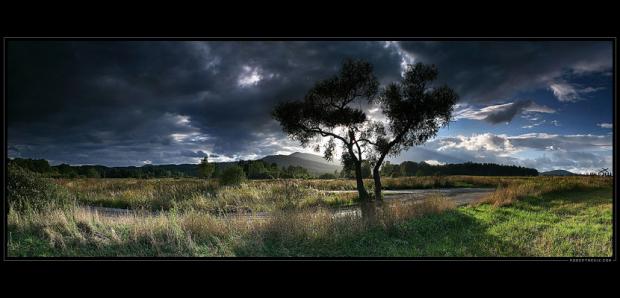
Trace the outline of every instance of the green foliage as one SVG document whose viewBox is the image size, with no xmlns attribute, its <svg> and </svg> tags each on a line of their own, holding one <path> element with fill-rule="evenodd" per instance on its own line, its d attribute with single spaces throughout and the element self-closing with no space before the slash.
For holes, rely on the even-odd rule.
<svg viewBox="0 0 620 298">
<path fill-rule="evenodd" d="M 250 178 L 257 177 L 263 177 L 267 175 L 267 171 L 264 166 L 264 162 L 252 162 L 249 167 L 247 176 Z"/>
<path fill-rule="evenodd" d="M 201 178 L 211 178 L 215 170 L 215 165 L 211 163 L 208 162 L 208 157 L 204 157 L 198 167 L 198 176 Z"/>
<path fill-rule="evenodd" d="M 223 170 L 219 180 L 221 185 L 229 186 L 233 186 L 238 185 L 245 181 L 246 177 L 242 167 L 235 165 L 232 166 L 227 168 Z"/>
<path fill-rule="evenodd" d="M 374 169 L 378 172 L 387 155 L 396 155 L 410 147 L 423 144 L 429 139 L 435 136 L 440 128 L 446 126 L 450 121 L 454 107 L 458 99 L 457 93 L 446 85 L 434 87 L 433 82 L 438 78 L 438 71 L 435 65 L 427 65 L 420 63 L 408 66 L 401 81 L 390 84 L 382 90 L 379 102 L 382 112 L 386 117 L 387 123 L 375 122 L 366 134 L 374 138 L 373 146 L 374 156 Z M 376 191 L 375 196 L 381 196 L 380 181 L 381 177 L 377 177 L 375 183 Z"/>
<path fill-rule="evenodd" d="M 246 174 L 247 178 L 252 179 L 273 179 L 278 178 L 283 176 L 283 171 L 279 169 L 276 163 L 267 163 L 261 160 L 252 160 L 248 161 L 239 161 L 238 165 L 243 168 L 243 169 Z"/>
<path fill-rule="evenodd" d="M 445 175 L 463 175 L 486 176 L 538 176 L 538 171 L 534 169 L 511 165 L 501 165 L 490 163 L 475 163 L 469 162 L 458 164 L 432 165 L 422 162 L 418 163 L 411 161 L 405 161 L 399 165 L 387 163 L 381 168 L 381 175 L 385 177 L 398 177 L 403 176 L 407 177 L 414 176 Z"/>
<path fill-rule="evenodd" d="M 400 177 L 400 166 L 397 164 L 392 164 L 388 161 L 387 160 L 383 166 L 382 166 L 380 171 L 380 175 L 386 177 Z"/>
<path fill-rule="evenodd" d="M 358 167 L 362 160 L 362 147 L 368 146 L 368 142 L 358 142 L 359 138 L 363 138 L 365 127 L 370 121 L 361 107 L 363 103 L 369 104 L 375 102 L 379 87 L 379 82 L 373 73 L 373 65 L 365 61 L 347 59 L 343 64 L 339 73 L 332 77 L 317 82 L 306 94 L 302 100 L 284 102 L 280 103 L 274 108 L 272 115 L 280 124 L 282 128 L 291 138 L 300 142 L 302 146 L 307 146 L 317 138 L 329 137 L 328 143 L 324 148 L 324 158 L 331 160 L 336 147 L 334 140 L 341 142 L 346 151 L 352 153 L 354 145 L 358 153 L 359 158 L 352 154 L 351 159 Z M 360 186 L 358 190 L 360 198 L 364 199 L 368 196 L 365 190 Z M 360 184 L 362 178 L 356 170 L 356 179 Z M 348 161 L 342 160 L 346 170 Z M 320 145 L 315 148 L 320 151 Z"/>
<path fill-rule="evenodd" d="M 336 174 L 326 173 L 325 173 L 321 175 L 320 174 L 319 179 L 335 179 L 337 178 Z"/>
<path fill-rule="evenodd" d="M 78 177 L 78 174 L 76 170 L 69 165 L 67 164 L 62 164 L 56 167 L 61 177 L 74 178 Z"/>
<path fill-rule="evenodd" d="M 343 64 L 339 74 L 333 77 L 317 82 L 307 93 L 303 100 L 286 102 L 277 105 L 271 115 L 279 122 L 286 133 L 303 144 L 307 144 L 313 138 L 319 136 L 326 136 L 325 132 L 335 134 L 334 129 L 341 126 L 348 127 L 359 127 L 367 121 L 366 114 L 355 104 L 365 102 L 372 102 L 378 91 L 379 82 L 373 73 L 373 68 L 370 63 L 362 61 L 346 60 Z M 344 134 L 341 139 L 348 137 Z"/>
<path fill-rule="evenodd" d="M 74 200 L 66 189 L 56 184 L 48 178 L 41 177 L 41 175 L 22 168 L 20 166 L 11 163 L 8 166 L 7 186 L 9 209 L 20 211 L 33 210 L 37 211 L 52 208 L 64 208 L 70 205 Z"/>
<path fill-rule="evenodd" d="M 282 169 L 280 177 L 282 178 L 297 179 L 307 179 L 315 177 L 309 173 L 306 169 L 300 166 L 292 166 L 292 165 Z"/>
<path fill-rule="evenodd" d="M 372 171 L 371 166 L 369 161 L 363 161 L 362 163 L 361 170 L 362 178 L 364 179 L 371 178 L 372 174 Z"/>
<path fill-rule="evenodd" d="M 10 161 L 10 163 L 12 163 L 20 167 L 36 173 L 47 173 L 51 172 L 51 168 L 47 160 L 41 159 L 28 159 L 16 158 Z"/>
<path fill-rule="evenodd" d="M 89 168 L 86 173 L 86 176 L 89 178 L 101 178 L 99 173 L 96 169 L 92 168 Z"/>
</svg>

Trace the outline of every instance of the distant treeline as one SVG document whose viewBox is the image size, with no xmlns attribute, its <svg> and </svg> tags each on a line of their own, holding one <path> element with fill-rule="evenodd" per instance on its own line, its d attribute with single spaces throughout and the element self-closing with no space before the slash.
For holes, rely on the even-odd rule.
<svg viewBox="0 0 620 298">
<path fill-rule="evenodd" d="M 414 176 L 445 175 L 463 175 L 486 176 L 538 176 L 539 172 L 535 169 L 509 165 L 501 165 L 490 163 L 475 163 L 469 162 L 458 164 L 432 165 L 424 162 L 417 163 L 412 161 L 407 161 L 400 164 L 392 164 L 388 162 L 381 168 L 381 175 L 389 177 Z"/>
<path fill-rule="evenodd" d="M 198 164 L 167 165 L 146 165 L 139 167 L 132 166 L 126 167 L 110 167 L 95 165 L 72 166 L 65 164 L 51 166 L 45 159 L 28 159 L 16 158 L 8 161 L 33 172 L 41 173 L 48 177 L 61 178 L 136 178 L 140 179 L 157 178 L 169 178 L 198 177 Z M 487 176 L 538 176 L 538 170 L 516 166 L 511 166 L 488 163 L 472 163 L 433 165 L 423 162 L 416 162 L 408 161 L 400 164 L 392 164 L 388 162 L 381 168 L 381 175 L 388 177 L 425 176 L 438 175 L 464 175 Z M 313 174 L 303 167 L 297 166 L 280 167 L 275 163 L 267 163 L 261 160 L 245 161 L 221 163 L 215 163 L 215 168 L 212 177 L 219 178 L 225 168 L 237 165 L 242 168 L 247 178 L 252 179 L 274 179 L 283 178 L 312 179 L 317 178 L 321 179 L 346 178 L 352 177 L 351 170 L 345 168 L 343 171 L 318 175 Z M 370 164 L 364 164 L 362 171 L 364 178 L 371 178 Z"/>
<path fill-rule="evenodd" d="M 109 167 L 97 165 L 92 165 L 72 166 L 65 164 L 54 166 L 50 166 L 47 160 L 41 159 L 28 159 L 16 158 L 8 161 L 31 171 L 43 174 L 46 176 L 56 178 L 136 178 L 140 179 L 157 178 L 168 178 L 199 177 L 198 164 L 162 165 L 146 165 L 139 167 L 132 166 L 124 167 Z M 297 166 L 280 167 L 275 163 L 270 164 L 260 160 L 253 161 L 245 161 L 221 163 L 215 163 L 215 170 L 212 177 L 219 178 L 225 168 L 236 165 L 242 168 L 247 178 L 252 179 L 266 179 L 289 178 L 303 179 L 318 178 L 335 178 L 336 176 L 332 174 L 318 176 L 309 173 L 307 169 Z"/>
<path fill-rule="evenodd" d="M 286 178 L 305 179 L 318 178 L 324 175 L 318 177 L 312 174 L 305 168 L 298 166 L 278 167 L 277 163 L 268 163 L 261 160 L 252 160 L 250 161 L 240 161 L 236 164 L 242 168 L 243 168 L 245 175 L 250 179 L 271 179 Z M 218 164 L 216 164 L 215 176 L 218 176 Z M 219 169 L 224 169 L 224 166 L 220 166 Z M 336 178 L 333 174 L 331 178 Z"/>
</svg>

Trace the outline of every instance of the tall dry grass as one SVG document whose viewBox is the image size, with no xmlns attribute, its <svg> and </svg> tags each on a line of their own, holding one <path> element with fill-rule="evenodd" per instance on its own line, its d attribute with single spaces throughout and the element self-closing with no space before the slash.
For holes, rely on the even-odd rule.
<svg viewBox="0 0 620 298">
<path fill-rule="evenodd" d="M 128 179 L 82 179 L 64 180 L 60 179 L 56 181 L 73 193 L 80 204 L 119 208 L 161 210 L 179 209 L 186 210 L 199 210 L 217 213 L 259 212 L 281 210 L 296 209 L 309 207 L 351 205 L 357 199 L 357 194 L 329 194 L 309 186 L 301 180 L 249 181 L 238 186 L 219 186 L 216 181 L 195 179 L 156 179 L 150 180 Z"/>
<path fill-rule="evenodd" d="M 333 239 L 345 238 L 379 228 L 387 229 L 408 219 L 430 213 L 438 213 L 455 206 L 443 198 L 437 197 L 419 204 L 386 204 L 377 215 L 377 220 L 371 223 L 352 213 L 342 216 L 337 216 L 327 208 L 295 210 L 280 210 L 266 217 L 255 219 L 243 216 L 233 216 L 217 217 L 202 211 L 190 211 L 178 212 L 174 210 L 157 214 L 147 214 L 103 215 L 93 210 L 78 207 L 40 211 L 19 212 L 11 211 L 8 217 L 9 230 L 12 235 L 9 241 L 9 256 L 19 252 L 11 251 L 15 244 L 13 238 L 19 235 L 34 235 L 43 240 L 51 255 L 64 256 L 86 255 L 97 256 L 163 256 L 236 255 L 235 247 L 243 247 L 260 251 L 262 246 L 268 245 L 266 241 L 298 242 L 302 239 Z"/>
<path fill-rule="evenodd" d="M 513 180 L 499 186 L 496 191 L 480 199 L 477 204 L 491 204 L 494 206 L 502 206 L 511 204 L 520 199 L 531 196 L 536 196 L 557 191 L 580 190 L 608 187 L 613 186 L 613 179 L 610 177 L 586 176 L 579 176 L 559 177 L 552 176 L 548 177 L 536 177 L 536 179 L 517 180 Z"/>
<path fill-rule="evenodd" d="M 196 210 L 220 213 L 271 212 L 279 210 L 301 209 L 311 207 L 324 207 L 343 206 L 355 204 L 358 196 L 354 193 L 328 193 L 324 190 L 355 190 L 354 181 L 342 179 L 324 180 L 306 180 L 300 179 L 278 180 L 262 180 L 248 181 L 238 186 L 219 186 L 217 181 L 194 179 L 156 179 L 150 180 L 128 179 L 74 179 L 70 180 L 57 180 L 59 184 L 70 190 L 80 204 L 135 209 L 162 210 Z M 494 187 L 498 190 L 485 198 L 480 202 L 491 203 L 497 206 L 508 204 L 522 197 L 557 190 L 565 190 L 574 187 L 594 187 L 611 184 L 611 178 L 595 177 L 501 177 L 475 176 L 429 176 L 418 177 L 383 178 L 383 184 L 386 189 L 406 189 L 462 187 Z M 370 180 L 366 180 L 369 186 L 374 183 Z"/>
<path fill-rule="evenodd" d="M 439 194 L 433 194 L 423 200 L 411 202 L 396 201 L 385 205 L 380 212 L 380 219 L 387 225 L 395 224 L 409 219 L 428 214 L 440 213 L 457 207 L 455 202 L 446 198 Z"/>
<path fill-rule="evenodd" d="M 516 179 L 521 180 L 535 179 L 537 177 L 516 177 L 470 176 L 422 176 L 420 177 L 400 177 L 396 178 L 388 177 L 382 177 L 382 183 L 383 189 L 420 189 L 439 188 L 462 187 L 494 187 L 500 184 L 506 184 Z M 306 179 L 288 179 L 288 181 L 293 181 L 303 186 L 319 190 L 356 190 L 356 182 L 352 179 L 316 179 L 312 180 Z M 279 183 L 284 180 L 255 180 L 248 183 L 252 185 L 257 185 Z M 374 187 L 374 181 L 371 179 L 364 179 L 365 188 L 370 188 Z"/>
</svg>

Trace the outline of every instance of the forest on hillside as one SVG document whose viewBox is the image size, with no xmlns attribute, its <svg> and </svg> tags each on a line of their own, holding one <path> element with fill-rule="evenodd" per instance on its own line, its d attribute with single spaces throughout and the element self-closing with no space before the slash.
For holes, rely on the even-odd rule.
<svg viewBox="0 0 620 298">
<path fill-rule="evenodd" d="M 124 167 L 109 167 L 98 165 L 89 165 L 73 166 L 65 164 L 51 166 L 47 160 L 41 159 L 29 159 L 15 158 L 8 162 L 32 171 L 43 174 L 48 177 L 61 178 L 136 178 L 140 179 L 157 178 L 168 178 L 199 177 L 199 164 L 164 165 L 146 165 L 139 167 L 132 166 Z M 538 171 L 534 169 L 510 165 L 501 165 L 490 163 L 473 163 L 469 162 L 458 164 L 433 165 L 423 162 L 407 161 L 400 164 L 385 163 L 381 170 L 381 175 L 387 177 L 399 177 L 445 175 L 503 176 L 538 176 Z M 352 178 L 354 174 L 352 170 L 345 166 L 341 172 L 325 173 L 320 175 L 312 174 L 306 169 L 300 166 L 279 167 L 276 163 L 268 163 L 261 160 L 253 160 L 227 163 L 213 163 L 214 170 L 210 177 L 218 178 L 225 168 L 238 165 L 249 179 L 277 179 L 281 178 L 310 179 L 317 179 Z M 365 163 L 362 168 L 362 177 L 371 179 L 371 163 Z"/>
</svg>

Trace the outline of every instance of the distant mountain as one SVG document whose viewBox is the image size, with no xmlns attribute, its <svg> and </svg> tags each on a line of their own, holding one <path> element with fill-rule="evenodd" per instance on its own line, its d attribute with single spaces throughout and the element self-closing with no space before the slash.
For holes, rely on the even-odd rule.
<svg viewBox="0 0 620 298">
<path fill-rule="evenodd" d="M 326 160 L 321 156 L 305 153 L 296 152 L 289 155 L 272 155 L 262 158 L 261 160 L 267 163 L 276 163 L 279 167 L 300 166 L 307 169 L 311 173 L 315 174 L 334 173 L 335 170 L 340 171 L 342 167 L 338 162 L 330 162 Z"/>
<path fill-rule="evenodd" d="M 569 171 L 563 170 L 551 170 L 553 171 L 542 172 L 538 175 L 545 176 L 577 176 L 578 174 L 573 173 Z"/>
</svg>

